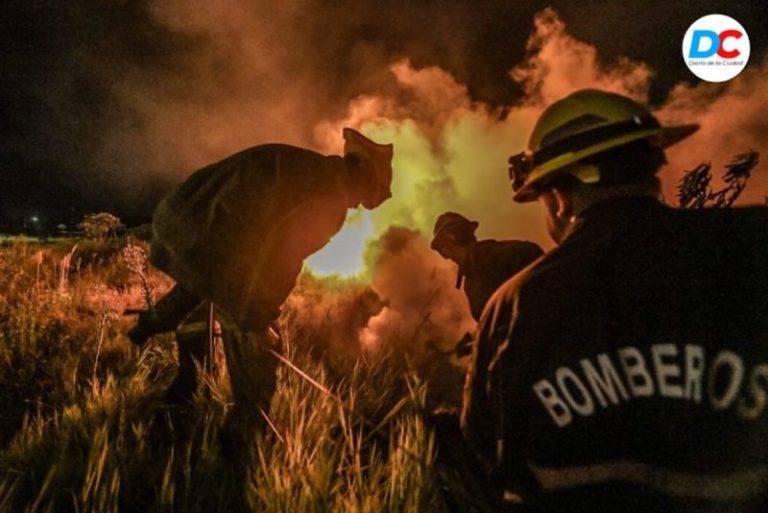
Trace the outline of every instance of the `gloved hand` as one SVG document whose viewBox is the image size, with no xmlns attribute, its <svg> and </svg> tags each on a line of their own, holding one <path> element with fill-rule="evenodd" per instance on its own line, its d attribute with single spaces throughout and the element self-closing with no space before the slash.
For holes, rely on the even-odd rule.
<svg viewBox="0 0 768 513">
<path fill-rule="evenodd" d="M 138 313 L 138 318 L 136 324 L 126 333 L 132 343 L 140 347 L 144 345 L 148 339 L 152 337 L 155 333 L 150 320 L 152 315 L 152 310 L 143 310 Z"/>
<path fill-rule="evenodd" d="M 472 352 L 474 342 L 474 338 L 472 334 L 468 332 L 463 337 L 456 345 L 454 348 L 454 352 L 457 357 L 469 356 Z"/>
</svg>

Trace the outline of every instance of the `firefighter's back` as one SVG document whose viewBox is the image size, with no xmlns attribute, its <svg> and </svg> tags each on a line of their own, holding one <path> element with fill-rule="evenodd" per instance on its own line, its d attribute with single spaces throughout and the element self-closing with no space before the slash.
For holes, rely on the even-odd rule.
<svg viewBox="0 0 768 513">
<path fill-rule="evenodd" d="M 633 200 L 585 217 L 585 226 L 532 272 L 523 290 L 552 298 L 554 289 L 560 299 L 551 306 L 560 316 L 537 342 L 535 359 L 520 372 L 530 378 L 534 413 L 509 412 L 528 417 L 523 452 L 528 455 L 529 468 L 542 490 L 538 506 L 547 511 L 764 511 L 768 477 L 768 210 L 759 208 L 710 211 L 676 211 L 649 200 Z M 520 306 L 525 307 L 526 296 L 520 295 Z"/>
<path fill-rule="evenodd" d="M 231 311 L 241 310 L 251 316 L 256 311 L 269 311 L 270 318 L 293 287 L 304 258 L 324 245 L 343 223 L 347 209 L 344 178 L 347 174 L 343 159 L 338 156 L 324 156 L 309 150 L 281 144 L 268 144 L 250 148 L 196 171 L 161 202 L 154 214 L 151 259 L 153 264 L 202 297 L 207 297 Z"/>
</svg>

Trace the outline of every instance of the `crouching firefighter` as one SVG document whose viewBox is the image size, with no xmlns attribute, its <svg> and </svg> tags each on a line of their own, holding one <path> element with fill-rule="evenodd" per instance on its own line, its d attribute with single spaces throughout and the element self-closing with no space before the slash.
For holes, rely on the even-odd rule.
<svg viewBox="0 0 768 513">
<path fill-rule="evenodd" d="M 270 144 L 252 147 L 197 171 L 161 201 L 154 214 L 150 262 L 176 280 L 177 284 L 153 309 L 142 314 L 129 334 L 132 341 L 140 345 L 155 334 L 175 329 L 186 319 L 193 324 L 209 315 L 208 304 L 214 303 L 221 328 L 224 350 L 234 401 L 226 423 L 247 437 L 262 426 L 274 392 L 279 344 L 270 327 L 279 316 L 281 305 L 294 287 L 305 258 L 322 248 L 343 225 L 348 209 L 361 206 L 371 210 L 390 197 L 392 146 L 377 144 L 349 127 L 344 132 L 344 156 L 325 156 L 306 149 L 279 144 Z M 188 398 L 195 389 L 193 360 L 204 355 L 207 337 L 195 332 L 185 338 L 183 324 L 178 337 L 180 360 L 179 375 L 170 392 L 178 401 Z"/>
<path fill-rule="evenodd" d="M 515 202 L 538 202 L 546 216 L 548 230 L 557 247 L 497 290 L 484 311 L 465 389 L 462 430 L 469 447 L 478 460 L 499 504 L 521 504 L 533 511 L 604 512 L 766 512 L 768 487 L 768 210 L 761 208 L 680 210 L 661 204 L 658 171 L 665 162 L 664 149 L 695 132 L 697 125 L 664 126 L 643 106 L 623 96 L 597 90 L 580 90 L 550 105 L 537 120 L 526 150 L 510 159 Z"/>
</svg>

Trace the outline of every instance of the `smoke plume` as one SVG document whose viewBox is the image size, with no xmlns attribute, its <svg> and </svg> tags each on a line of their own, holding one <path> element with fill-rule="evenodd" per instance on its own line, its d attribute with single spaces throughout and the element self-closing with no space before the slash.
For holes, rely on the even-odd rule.
<svg viewBox="0 0 768 513">
<path fill-rule="evenodd" d="M 406 12 L 383 1 L 375 13 L 359 2 L 323 3 L 322 9 L 313 0 L 257 1 L 156 0 L 114 5 L 114 13 L 77 1 L 64 19 L 51 15 L 51 26 L 84 24 L 97 34 L 98 45 L 90 49 L 84 41 L 65 39 L 77 56 L 79 82 L 64 68 L 52 77 L 50 103 L 74 90 L 86 115 L 53 127 L 61 140 L 55 151 L 94 153 L 104 183 L 113 183 L 129 203 L 153 192 L 158 181 L 170 185 L 182 181 L 191 171 L 249 146 L 267 142 L 286 142 L 333 154 L 342 151 L 341 127 L 357 127 L 375 140 L 395 144 L 393 198 L 374 211 L 354 214 L 358 233 L 344 244 L 326 249 L 356 255 L 358 282 L 336 310 L 324 302 L 331 294 L 306 302 L 309 289 L 328 285 L 309 282 L 291 301 L 311 307 L 313 331 L 323 330 L 321 318 L 363 310 L 370 316 L 345 324 L 360 342 L 371 347 L 393 338 L 410 336 L 427 313 L 431 325 L 422 339 L 451 340 L 467 326 L 466 304 L 453 287 L 455 268 L 429 250 L 427 242 L 437 215 L 451 209 L 479 221 L 479 238 L 525 238 L 551 248 L 539 206 L 513 204 L 506 168 L 508 156 L 523 149 L 537 117 L 548 104 L 580 88 L 597 87 L 648 101 L 655 71 L 646 63 L 624 57 L 606 60 L 598 47 L 573 37 L 554 9 L 546 8 L 534 16 L 525 48 L 501 48 L 512 55 L 523 55 L 497 89 L 520 90 L 523 96 L 515 102 L 483 102 L 473 91 L 489 90 L 487 82 L 472 81 L 483 66 L 469 65 L 477 52 L 466 24 L 456 20 L 478 19 L 466 2 L 443 2 Z M 669 163 L 661 172 L 666 197 L 671 201 L 681 172 L 707 160 L 717 169 L 734 155 L 750 148 L 768 156 L 768 95 L 764 95 L 768 61 L 753 60 L 741 75 L 726 84 L 678 83 L 654 110 L 665 123 L 701 123 L 701 131 L 668 151 Z M 768 191 L 768 177 L 760 165 L 742 200 L 759 203 Z M 387 306 L 347 307 L 369 289 Z M 92 119 L 97 137 L 89 137 L 82 119 Z M 116 20 L 132 19 L 129 31 Z M 73 151 L 71 139 L 85 141 Z M 427 49 L 423 41 L 440 41 Z M 100 94 L 110 101 L 91 101 Z M 371 248 L 364 268 L 365 247 Z"/>
<path fill-rule="evenodd" d="M 340 147 L 340 129 L 344 126 L 358 126 L 376 140 L 395 143 L 393 198 L 369 215 L 372 246 L 380 251 L 378 258 L 368 261 L 374 290 L 391 302 L 361 330 L 359 340 L 368 347 L 380 344 L 382 340 L 408 339 L 421 319 L 439 319 L 453 330 L 447 341 L 472 322 L 456 312 L 466 312 L 466 305 L 452 293 L 454 271 L 425 247 L 434 219 L 445 210 L 459 211 L 480 222 L 479 236 L 485 237 L 530 239 L 550 248 L 539 206 L 513 204 L 506 172 L 507 156 L 522 149 L 539 113 L 552 102 L 584 87 L 598 88 L 624 94 L 642 102 L 647 101 L 654 72 L 646 64 L 623 58 L 607 63 L 600 59 L 598 48 L 573 38 L 556 12 L 548 8 L 536 16 L 525 60 L 509 72 L 511 79 L 519 83 L 527 95 L 519 103 L 498 109 L 471 99 L 467 87 L 446 71 L 435 66 L 418 68 L 405 58 L 388 67 L 396 88 L 386 94 L 362 94 L 349 103 L 344 117 L 319 123 L 315 129 L 315 141 L 328 151 Z M 666 199 L 675 200 L 675 186 L 684 171 L 703 161 L 712 161 L 716 168 L 750 147 L 766 155 L 768 123 L 763 115 L 768 99 L 761 91 L 768 77 L 768 61 L 754 63 L 740 76 L 724 86 L 704 83 L 695 86 L 683 83 L 676 85 L 665 102 L 653 110 L 666 123 L 701 123 L 702 128 L 697 134 L 668 151 L 668 165 L 660 172 Z M 759 167 L 742 202 L 759 202 L 768 191 L 768 180 Z M 444 299 L 433 304 L 429 303 L 431 286 L 443 287 Z M 400 251 L 386 250 L 394 244 L 407 248 Z M 407 227 L 406 232 L 391 226 Z"/>
<path fill-rule="evenodd" d="M 669 163 L 663 175 L 664 194 L 669 200 L 675 196 L 674 186 L 684 170 L 691 170 L 696 164 L 706 161 L 712 162 L 715 176 L 735 155 L 752 149 L 760 153 L 763 163 L 758 164 L 738 204 L 763 204 L 768 193 L 768 174 L 764 163 L 768 153 L 768 96 L 764 92 L 768 77 L 768 57 L 762 61 L 751 62 L 739 76 L 724 84 L 701 83 L 695 86 L 685 83 L 678 84 L 671 90 L 668 100 L 657 113 L 662 121 L 671 124 L 678 123 L 695 122 L 701 125 L 700 130 L 687 140 L 669 149 L 667 155 Z"/>
<path fill-rule="evenodd" d="M 385 343 L 411 353 L 418 359 L 424 358 L 431 349 L 449 350 L 460 340 L 464 333 L 474 328 L 474 322 L 469 316 L 466 298 L 455 287 L 455 271 L 449 263 L 437 257 L 418 233 L 407 229 L 393 227 L 387 231 L 372 249 L 370 268 L 374 270 L 372 274 L 371 287 L 386 304 L 379 314 L 372 317 L 360 334 L 360 340 L 365 348 L 372 350 L 379 349 L 380 344 Z"/>
<path fill-rule="evenodd" d="M 531 239 L 546 247 L 551 245 L 544 232 L 544 223 L 537 205 L 514 205 L 506 172 L 508 156 L 523 149 L 537 117 L 548 104 L 577 90 L 590 87 L 616 92 L 646 102 L 654 73 L 646 64 L 623 58 L 605 64 L 595 46 L 573 39 L 553 9 L 545 9 L 534 18 L 534 30 L 528 41 L 526 60 L 510 71 L 510 78 L 520 84 L 527 95 L 517 104 L 498 109 L 471 99 L 466 87 L 445 71 L 435 67 L 418 69 L 405 59 L 389 66 L 400 93 L 388 95 L 361 95 L 349 104 L 345 118 L 317 125 L 317 139 L 328 148 L 339 143 L 337 134 L 343 125 L 361 126 L 374 138 L 395 144 L 395 173 L 392 199 L 372 214 L 376 235 L 392 224 L 410 227 L 428 235 L 435 217 L 445 210 L 456 210 L 480 221 L 479 235 L 489 237 Z M 768 74 L 768 61 L 752 63 L 744 73 L 725 85 L 702 83 L 694 86 L 683 82 L 674 87 L 666 101 L 652 110 L 666 123 L 700 123 L 702 128 L 698 133 L 668 150 L 669 164 L 660 172 L 666 198 L 673 201 L 676 184 L 683 172 L 703 161 L 712 161 L 716 168 L 728 162 L 732 156 L 751 148 L 765 155 L 768 148 L 768 119 L 763 115 L 768 99 L 762 92 Z M 758 169 L 743 198 L 744 203 L 760 202 L 768 189 L 768 177 Z"/>
</svg>

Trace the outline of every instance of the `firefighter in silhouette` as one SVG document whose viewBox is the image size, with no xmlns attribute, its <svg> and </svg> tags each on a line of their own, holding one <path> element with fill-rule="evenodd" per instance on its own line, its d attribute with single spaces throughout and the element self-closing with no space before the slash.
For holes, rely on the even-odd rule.
<svg viewBox="0 0 768 513">
<path fill-rule="evenodd" d="M 679 210 L 660 203 L 657 173 L 665 161 L 664 149 L 696 131 L 697 125 L 663 127 L 645 107 L 623 96 L 596 90 L 580 90 L 550 105 L 536 122 L 526 151 L 509 159 L 516 202 L 538 202 L 546 214 L 548 231 L 559 246 L 496 291 L 483 313 L 466 387 L 462 426 L 471 454 L 477 457 L 497 507 L 526 505 L 536 511 L 603 512 L 766 511 L 768 467 L 768 210 L 761 208 Z"/>
<path fill-rule="evenodd" d="M 463 290 L 467 298 L 473 318 L 478 321 L 487 301 L 496 289 L 507 280 L 543 254 L 539 246 L 530 242 L 514 240 L 505 241 L 487 240 L 478 241 L 475 235 L 479 223 L 454 212 L 445 212 L 439 216 L 435 223 L 431 248 L 447 259 L 458 265 L 456 287 Z M 459 357 L 468 355 L 471 351 L 472 333 L 467 333 L 457 344 L 452 351 Z"/>
<path fill-rule="evenodd" d="M 478 321 L 486 302 L 497 288 L 513 275 L 520 271 L 544 253 L 539 246 L 530 242 L 515 240 L 499 241 L 490 239 L 478 241 L 475 234 L 479 224 L 455 212 L 445 212 L 439 216 L 435 224 L 431 247 L 441 255 L 457 264 L 458 270 L 456 287 L 463 289 L 467 297 L 472 315 Z"/>
<path fill-rule="evenodd" d="M 344 156 L 326 156 L 301 148 L 278 144 L 261 145 L 243 151 L 197 171 L 161 201 L 154 214 L 150 261 L 177 281 L 177 285 L 150 310 L 142 313 L 128 337 L 139 346 L 155 334 L 176 329 L 186 318 L 190 320 L 179 329 L 180 372 L 169 393 L 174 400 L 189 398 L 196 385 L 194 359 L 202 361 L 207 351 L 209 335 L 215 326 L 205 322 L 209 303 L 215 304 L 235 405 L 229 415 L 228 425 L 250 430 L 261 426 L 275 388 L 275 374 L 280 341 L 269 328 L 279 315 L 281 305 L 293 288 L 305 258 L 322 248 L 342 227 L 348 209 L 361 206 L 372 210 L 390 197 L 392 146 L 377 144 L 349 127 L 344 132 Z"/>
</svg>

